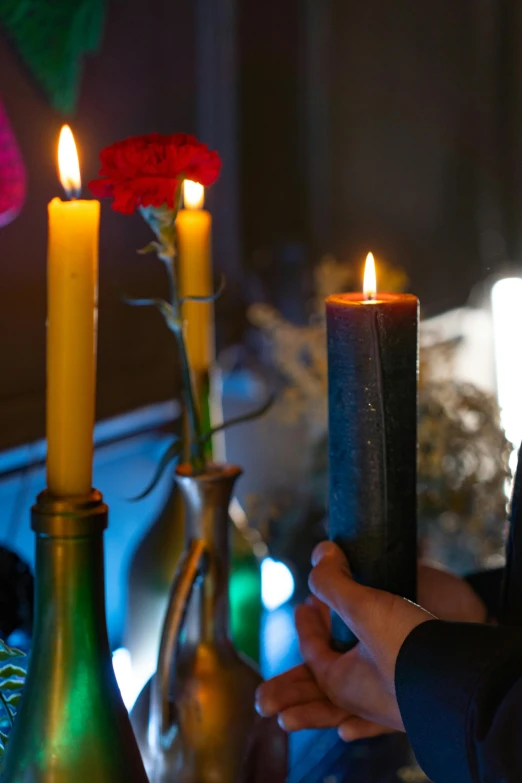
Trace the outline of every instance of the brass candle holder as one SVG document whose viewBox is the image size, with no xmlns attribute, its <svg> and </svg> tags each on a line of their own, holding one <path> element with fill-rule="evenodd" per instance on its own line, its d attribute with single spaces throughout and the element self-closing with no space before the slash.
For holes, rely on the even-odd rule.
<svg viewBox="0 0 522 783">
<path fill-rule="evenodd" d="M 15 724 L 7 748 L 2 774 L 2 783 L 139 783 L 147 783 L 147 778 L 131 725 L 114 676 L 106 624 L 104 582 L 103 532 L 107 526 L 108 510 L 99 491 L 94 490 L 87 496 L 57 499 L 47 491 L 41 492 L 32 511 L 32 527 L 36 535 L 35 594 L 35 625 L 27 679 Z"/>
</svg>

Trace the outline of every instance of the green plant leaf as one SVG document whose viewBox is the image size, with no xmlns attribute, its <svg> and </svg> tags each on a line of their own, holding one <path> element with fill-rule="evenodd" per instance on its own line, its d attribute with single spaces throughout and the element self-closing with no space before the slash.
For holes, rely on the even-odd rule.
<svg viewBox="0 0 522 783">
<path fill-rule="evenodd" d="M 25 678 L 26 674 L 25 670 L 20 667 L 16 666 L 12 664 L 7 664 L 0 668 L 0 678 L 5 679 L 12 677 L 16 677 Z"/>
<path fill-rule="evenodd" d="M 10 708 L 8 702 L 7 704 L 6 698 L 0 690 L 0 700 L 3 704 L 4 710 L 10 722 L 11 726 L 12 726 L 13 722 L 13 715 Z"/>
<path fill-rule="evenodd" d="M 137 253 L 141 255 L 152 253 L 158 254 L 163 250 L 162 245 L 158 242 L 152 241 L 142 248 L 137 250 Z"/>
<path fill-rule="evenodd" d="M 183 451 L 183 441 L 178 438 L 167 448 L 160 461 L 152 480 L 151 481 L 144 491 L 135 497 L 130 499 L 135 502 L 143 499 L 150 494 L 160 481 L 166 469 L 171 462 L 178 462 Z"/>
<path fill-rule="evenodd" d="M 0 703 L 3 707 L 4 716 L 0 720 L 2 728 L 12 727 L 16 713 L 16 709 L 21 697 L 21 691 L 25 683 L 26 673 L 24 669 L 10 662 L 0 666 Z M 9 659 L 25 657 L 24 653 L 16 648 L 9 647 L 4 641 L 0 639 L 0 661 L 5 661 Z M 5 732 L 0 731 L 0 761 L 3 756 L 8 736 Z"/>
<path fill-rule="evenodd" d="M 225 289 L 226 285 L 226 280 L 224 275 L 221 275 L 220 282 L 218 288 L 213 295 L 205 296 L 193 296 L 189 295 L 182 298 L 180 301 L 181 305 L 186 302 L 207 303 L 215 302 L 222 294 Z"/>
<path fill-rule="evenodd" d="M 276 394 L 272 394 L 264 404 L 259 408 L 247 414 L 225 421 L 221 424 L 214 427 L 204 434 L 199 442 L 203 445 L 211 439 L 216 433 L 224 430 L 230 427 L 253 420 L 262 416 L 271 408 L 276 398 Z"/>
<path fill-rule="evenodd" d="M 9 647 L 4 641 L 0 639 L 0 661 L 6 660 L 13 657 L 25 657 L 24 653 L 18 649 Z"/>
<path fill-rule="evenodd" d="M 140 299 L 129 297 L 122 293 L 121 297 L 126 304 L 136 307 L 156 307 L 164 319 L 167 325 L 170 329 L 181 328 L 181 325 L 177 323 L 172 305 L 160 298 L 142 298 Z"/>
<path fill-rule="evenodd" d="M 24 683 L 23 679 L 17 677 L 15 678 L 11 678 L 4 680 L 0 683 L 0 687 L 2 691 L 6 690 L 11 691 L 18 690 L 23 687 Z"/>
<path fill-rule="evenodd" d="M 159 207 L 140 207 L 140 211 L 144 219 L 158 239 L 160 246 L 158 256 L 168 258 L 173 257 L 175 253 L 176 233 L 175 221 L 177 213 L 177 209 L 172 210 L 165 206 Z M 178 202 L 178 196 L 174 201 Z"/>
</svg>

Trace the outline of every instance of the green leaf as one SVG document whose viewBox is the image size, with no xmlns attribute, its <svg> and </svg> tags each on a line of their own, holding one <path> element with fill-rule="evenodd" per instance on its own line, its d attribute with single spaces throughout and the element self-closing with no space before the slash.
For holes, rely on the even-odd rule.
<svg viewBox="0 0 522 783">
<path fill-rule="evenodd" d="M 19 692 L 15 692 L 6 697 L 6 701 L 9 705 L 14 707 L 17 706 L 20 701 L 22 694 Z"/>
<path fill-rule="evenodd" d="M 12 664 L 7 664 L 0 668 L 0 678 L 5 679 L 12 677 L 19 677 L 25 679 L 26 675 L 26 671 L 20 667 L 16 666 Z"/>
<path fill-rule="evenodd" d="M 22 688 L 24 684 L 24 680 L 20 678 L 16 677 L 17 678 L 12 678 L 5 680 L 0 683 L 0 688 L 2 691 L 9 690 L 13 691 Z"/>
<path fill-rule="evenodd" d="M 121 294 L 123 301 L 131 306 L 140 307 L 146 307 L 151 306 L 156 307 L 163 317 L 170 329 L 181 328 L 181 325 L 178 326 L 172 306 L 166 301 L 160 298 L 147 298 L 139 299 L 128 297 L 124 294 Z"/>
<path fill-rule="evenodd" d="M 4 695 L 0 690 L 0 700 L 4 706 L 4 710 L 9 720 L 11 725 L 13 725 L 13 715 Z"/>
<path fill-rule="evenodd" d="M 162 245 L 158 242 L 152 241 L 142 248 L 137 250 L 137 253 L 141 255 L 152 253 L 158 254 L 163 250 Z"/>
<path fill-rule="evenodd" d="M 181 439 L 177 438 L 168 448 L 163 455 L 161 459 L 151 482 L 141 494 L 130 499 L 135 502 L 143 499 L 150 494 L 160 481 L 166 469 L 170 463 L 179 461 L 183 450 L 183 443 Z"/>
<path fill-rule="evenodd" d="M 276 394 L 272 394 L 264 404 L 259 408 L 249 413 L 229 420 L 211 429 L 202 436 L 199 442 L 203 445 L 211 439 L 215 434 L 228 428 L 245 422 L 257 419 L 266 413 L 272 406 L 276 398 Z"/>
<path fill-rule="evenodd" d="M 25 657 L 24 653 L 18 649 L 9 647 L 4 641 L 0 639 L 0 661 L 6 660 L 13 657 Z"/>
<path fill-rule="evenodd" d="M 218 288 L 214 294 L 207 296 L 193 296 L 189 295 L 182 298 L 179 302 L 182 304 L 186 302 L 207 303 L 215 302 L 222 294 L 225 289 L 226 283 L 225 275 L 221 275 L 220 282 Z"/>
<path fill-rule="evenodd" d="M 175 221 L 177 213 L 177 209 L 171 210 L 165 206 L 159 207 L 140 207 L 140 211 L 144 219 L 160 242 L 161 248 L 160 254 L 167 258 L 174 257 L 175 253 L 176 233 Z"/>
</svg>

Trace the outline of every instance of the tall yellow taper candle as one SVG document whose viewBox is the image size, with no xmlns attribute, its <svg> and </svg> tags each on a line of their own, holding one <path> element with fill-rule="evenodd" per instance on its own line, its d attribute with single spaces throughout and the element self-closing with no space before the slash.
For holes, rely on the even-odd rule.
<svg viewBox="0 0 522 783">
<path fill-rule="evenodd" d="M 184 209 L 179 211 L 177 219 L 179 288 L 181 297 L 192 296 L 210 296 L 213 292 L 213 282 L 211 252 L 211 237 L 212 219 L 210 213 L 202 208 L 204 203 L 204 187 L 196 183 L 185 179 L 184 186 Z M 187 350 L 195 375 L 207 372 L 214 358 L 213 309 L 212 303 L 185 302 L 183 306 L 183 317 L 185 322 Z"/>
<path fill-rule="evenodd" d="M 65 497 L 89 493 L 92 483 L 93 432 L 95 415 L 95 399 L 97 308 L 99 201 L 75 200 L 81 188 L 78 158 L 71 130 L 65 125 L 60 135 L 58 155 L 61 182 L 71 201 L 64 202 L 57 198 L 49 202 L 47 360 L 47 483 L 49 491 L 55 496 Z"/>
</svg>

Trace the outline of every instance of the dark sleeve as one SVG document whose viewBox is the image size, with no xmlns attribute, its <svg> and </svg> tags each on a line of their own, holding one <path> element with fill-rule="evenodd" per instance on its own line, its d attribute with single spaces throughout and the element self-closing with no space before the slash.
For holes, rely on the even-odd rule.
<svg viewBox="0 0 522 783">
<path fill-rule="evenodd" d="M 522 779 L 522 629 L 505 627 L 445 622 L 433 619 L 416 627 L 404 642 L 397 660 L 395 676 L 397 698 L 405 728 L 419 764 L 434 783 L 519 783 Z"/>
<path fill-rule="evenodd" d="M 504 568 L 483 571 L 468 575 L 465 579 L 482 600 L 486 606 L 490 618 L 500 619 L 501 613 L 501 602 L 504 574 Z"/>
</svg>

